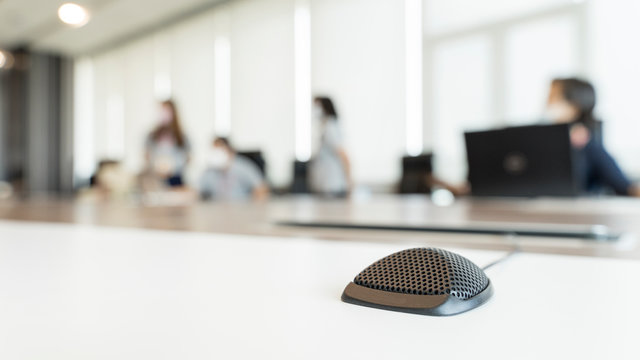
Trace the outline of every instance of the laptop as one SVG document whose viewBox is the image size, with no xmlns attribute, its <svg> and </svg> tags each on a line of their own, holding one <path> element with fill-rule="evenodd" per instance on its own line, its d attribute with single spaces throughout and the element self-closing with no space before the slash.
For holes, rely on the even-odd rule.
<svg viewBox="0 0 640 360">
<path fill-rule="evenodd" d="M 579 188 L 574 163 L 575 154 L 570 142 L 570 128 L 568 124 L 542 125 L 512 127 L 488 131 L 466 132 L 465 137 L 469 172 L 468 176 L 471 184 L 472 194 L 477 196 L 518 197 L 558 196 L 563 197 L 579 195 Z"/>
</svg>

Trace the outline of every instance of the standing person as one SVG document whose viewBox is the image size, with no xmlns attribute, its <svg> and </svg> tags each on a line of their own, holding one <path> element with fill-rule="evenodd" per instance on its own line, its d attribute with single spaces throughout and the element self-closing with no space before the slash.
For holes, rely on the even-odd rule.
<svg viewBox="0 0 640 360">
<path fill-rule="evenodd" d="M 572 124 L 570 133 L 572 146 L 577 150 L 577 167 L 579 179 L 583 190 L 587 192 L 592 192 L 607 188 L 619 195 L 640 196 L 640 187 L 631 183 L 602 144 L 599 123 L 595 118 L 593 113 L 596 103 L 596 95 L 594 87 L 588 82 L 577 78 L 562 78 L 553 80 L 550 87 L 547 105 L 547 118 L 556 123 L 565 123 Z"/>
<path fill-rule="evenodd" d="M 200 189 L 201 195 L 203 199 L 224 200 L 245 200 L 249 199 L 260 200 L 267 198 L 269 190 L 260 170 L 257 165 L 247 158 L 238 155 L 227 138 L 219 137 L 214 139 L 213 144 L 209 158 L 209 167 L 203 174 L 201 178 Z"/>
<path fill-rule="evenodd" d="M 312 192 L 325 196 L 336 197 L 346 197 L 350 191 L 352 182 L 351 176 L 350 161 L 348 156 L 344 148 L 342 137 L 338 123 L 338 115 L 331 99 L 327 97 L 315 97 L 313 103 L 313 108 L 314 120 L 320 122 L 320 131 L 321 135 L 319 147 L 310 164 L 310 185 Z"/>
<path fill-rule="evenodd" d="M 160 105 L 158 120 L 158 124 L 148 137 L 145 144 L 145 155 L 147 171 L 164 182 L 170 187 L 184 187 L 184 172 L 190 158 L 190 145 L 182 129 L 178 112 L 175 103 L 171 100 L 165 100 Z"/>
</svg>

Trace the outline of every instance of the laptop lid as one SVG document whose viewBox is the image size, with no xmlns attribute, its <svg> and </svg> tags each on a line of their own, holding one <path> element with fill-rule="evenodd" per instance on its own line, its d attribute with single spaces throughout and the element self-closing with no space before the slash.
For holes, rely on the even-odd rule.
<svg viewBox="0 0 640 360">
<path fill-rule="evenodd" d="M 579 191 L 574 168 L 574 156 L 570 141 L 570 128 L 568 124 L 542 125 L 512 127 L 503 129 L 465 133 L 469 175 L 473 195 L 482 196 L 517 196 L 526 197 L 549 196 L 576 196 Z"/>
</svg>

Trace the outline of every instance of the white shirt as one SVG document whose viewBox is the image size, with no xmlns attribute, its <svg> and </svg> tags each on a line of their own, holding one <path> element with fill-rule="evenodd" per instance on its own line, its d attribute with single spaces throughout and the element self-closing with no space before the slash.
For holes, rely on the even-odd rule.
<svg viewBox="0 0 640 360">
<path fill-rule="evenodd" d="M 341 159 L 338 152 L 343 148 L 343 142 L 341 133 L 336 119 L 325 119 L 319 150 L 310 163 L 310 184 L 312 191 L 324 194 L 336 194 L 346 192 L 348 188 L 346 173 Z"/>
</svg>

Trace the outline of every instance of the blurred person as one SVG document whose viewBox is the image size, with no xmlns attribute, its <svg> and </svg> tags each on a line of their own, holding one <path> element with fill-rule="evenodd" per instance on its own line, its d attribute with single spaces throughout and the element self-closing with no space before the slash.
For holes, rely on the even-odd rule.
<svg viewBox="0 0 640 360">
<path fill-rule="evenodd" d="M 327 97 L 315 97 L 313 103 L 313 116 L 318 127 L 319 143 L 317 149 L 310 163 L 310 177 L 309 182 L 312 193 L 333 197 L 346 197 L 351 190 L 352 186 L 351 169 L 349 157 L 345 151 L 341 132 L 338 123 L 338 115 L 331 99 Z"/>
<path fill-rule="evenodd" d="M 80 192 L 80 198 L 84 200 L 110 200 L 123 199 L 132 194 L 135 189 L 135 177 L 124 168 L 119 161 L 106 159 L 100 161 L 95 173 L 90 177 L 90 187 Z"/>
<path fill-rule="evenodd" d="M 269 195 L 269 190 L 258 166 L 246 157 L 238 155 L 227 138 L 222 137 L 218 137 L 214 139 L 212 148 L 209 157 L 208 169 L 203 173 L 200 184 L 200 190 L 202 198 L 206 199 L 223 200 L 244 200 L 248 199 L 261 200 L 265 199 Z"/>
<path fill-rule="evenodd" d="M 190 159 L 190 144 L 182 129 L 179 115 L 175 103 L 171 100 L 167 100 L 160 103 L 158 118 L 158 123 L 154 130 L 150 133 L 146 141 L 145 148 L 146 172 L 162 180 L 166 186 L 174 188 L 184 187 L 184 181 L 183 177 L 185 169 Z"/>
<path fill-rule="evenodd" d="M 607 187 L 619 195 L 640 196 L 640 187 L 632 183 L 621 170 L 616 162 L 604 147 L 601 140 L 600 123 L 595 118 L 593 113 L 596 103 L 596 93 L 593 85 L 584 80 L 573 78 L 558 78 L 551 82 L 547 104 L 546 118 L 555 123 L 565 123 L 572 124 L 570 132 L 571 144 L 578 152 L 577 167 L 582 189 L 587 192 L 594 192 Z"/>
</svg>

